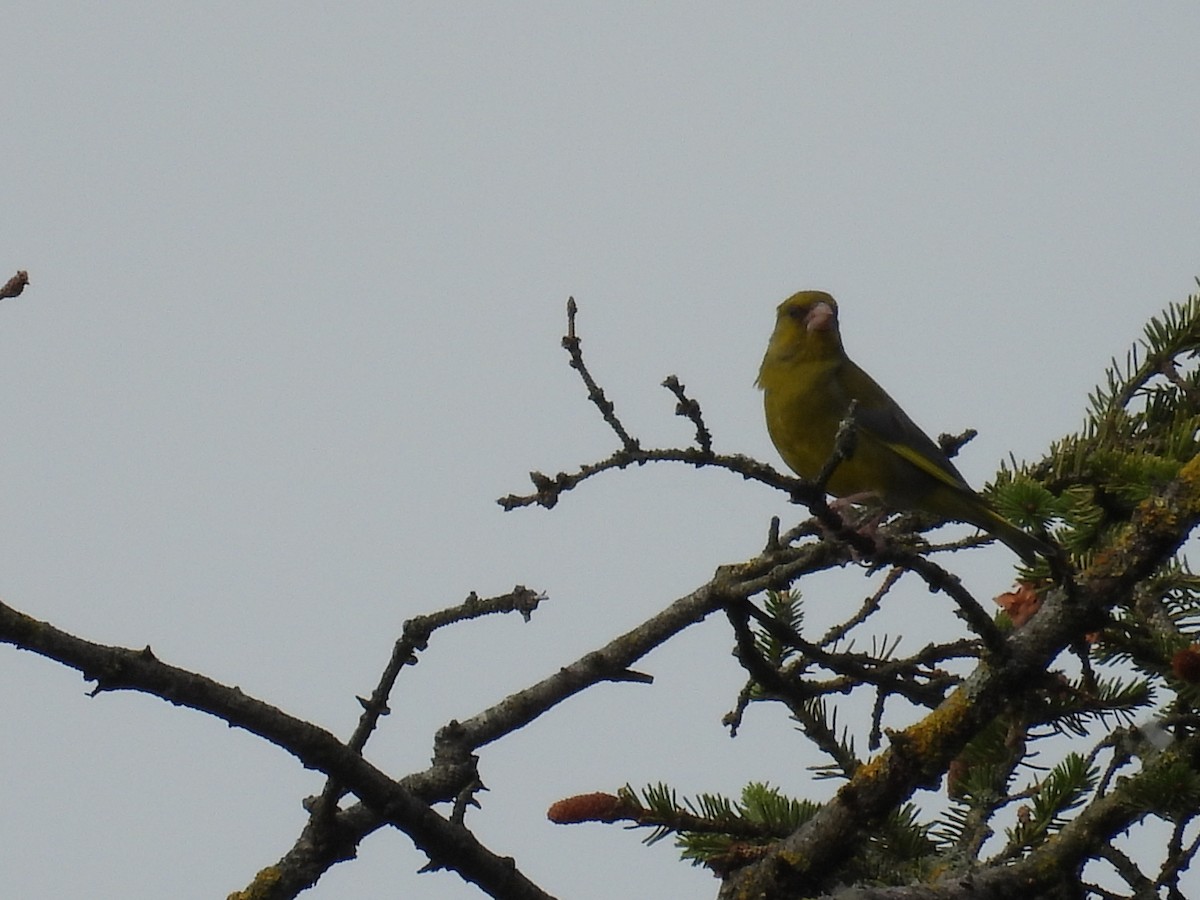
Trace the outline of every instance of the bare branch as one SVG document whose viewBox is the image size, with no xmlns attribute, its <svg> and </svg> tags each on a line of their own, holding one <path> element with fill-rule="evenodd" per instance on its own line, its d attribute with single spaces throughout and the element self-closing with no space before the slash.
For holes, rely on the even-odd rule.
<svg viewBox="0 0 1200 900">
<path fill-rule="evenodd" d="M 596 405 L 605 421 L 619 437 L 625 452 L 636 453 L 638 449 L 638 442 L 631 438 L 615 413 L 615 408 L 591 375 L 584 362 L 581 347 L 582 340 L 577 336 L 575 322 L 577 311 L 577 305 L 572 296 L 567 302 L 568 326 L 568 334 L 562 338 L 562 345 L 570 354 L 570 365 L 576 369 L 588 390 L 588 399 Z"/>
<path fill-rule="evenodd" d="M 352 790 L 378 816 L 406 833 L 436 864 L 449 867 L 493 896 L 545 900 L 550 896 L 527 879 L 511 860 L 498 856 L 482 845 L 469 830 L 438 815 L 408 788 L 381 772 L 328 732 L 210 678 L 163 663 L 147 648 L 141 651 L 96 644 L 74 636 L 0 603 L 0 640 L 74 667 L 97 685 L 92 695 L 111 690 L 132 690 L 156 695 L 174 704 L 202 711 L 270 741 L 298 759 L 307 768 L 320 770 Z"/>
<path fill-rule="evenodd" d="M 664 380 L 663 385 L 674 394 L 678 402 L 675 410 L 676 414 L 690 420 L 696 428 L 696 441 L 702 453 L 706 455 L 711 455 L 712 445 L 712 436 L 703 420 L 702 413 L 698 402 L 686 396 L 686 390 L 675 375 L 670 375 Z"/>
</svg>

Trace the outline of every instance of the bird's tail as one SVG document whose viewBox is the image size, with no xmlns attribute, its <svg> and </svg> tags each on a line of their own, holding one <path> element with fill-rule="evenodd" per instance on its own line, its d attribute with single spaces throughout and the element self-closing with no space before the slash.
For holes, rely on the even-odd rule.
<svg viewBox="0 0 1200 900">
<path fill-rule="evenodd" d="M 1058 556 L 1058 549 L 1051 544 L 1020 529 L 994 511 L 989 509 L 987 522 L 972 522 L 987 531 L 1010 548 L 1029 566 L 1033 566 L 1038 555 L 1050 560 Z"/>
</svg>

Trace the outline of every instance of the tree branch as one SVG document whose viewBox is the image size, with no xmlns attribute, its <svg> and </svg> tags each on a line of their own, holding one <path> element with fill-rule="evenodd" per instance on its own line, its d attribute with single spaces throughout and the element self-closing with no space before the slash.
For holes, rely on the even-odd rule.
<svg viewBox="0 0 1200 900">
<path fill-rule="evenodd" d="M 138 651 L 88 642 L 0 603 L 0 640 L 53 659 L 81 672 L 87 680 L 97 682 L 92 696 L 110 690 L 132 690 L 152 694 L 175 704 L 205 712 L 272 742 L 298 759 L 305 767 L 322 771 L 354 792 L 378 816 L 406 833 L 435 864 L 447 866 L 494 897 L 546 900 L 551 897 L 522 874 L 511 859 L 498 856 L 482 845 L 465 827 L 442 818 L 408 788 L 384 774 L 328 732 L 210 678 L 163 663 L 148 648 Z"/>
<path fill-rule="evenodd" d="M 1006 639 L 1003 663 L 981 666 L 935 710 L 922 721 L 891 736 L 891 747 L 863 766 L 814 819 L 759 860 L 728 875 L 719 896 L 728 899 L 749 896 L 772 900 L 816 893 L 829 886 L 824 881 L 854 853 L 871 829 L 918 788 L 936 784 L 950 761 L 980 729 L 1004 709 L 1010 696 L 1028 679 L 1040 677 L 1052 660 L 1084 632 L 1095 628 L 1109 609 L 1132 596 L 1139 582 L 1172 556 L 1200 518 L 1200 456 L 1183 465 L 1178 477 L 1162 491 L 1139 504 L 1125 538 L 1081 574 L 1076 591 L 1052 590 L 1038 615 Z"/>
</svg>

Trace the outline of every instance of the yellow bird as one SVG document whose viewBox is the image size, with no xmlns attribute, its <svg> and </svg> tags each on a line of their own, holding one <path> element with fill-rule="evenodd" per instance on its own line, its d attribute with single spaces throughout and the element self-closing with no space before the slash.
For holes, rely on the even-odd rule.
<svg viewBox="0 0 1200 900">
<path fill-rule="evenodd" d="M 1004 519 L 967 483 L 946 455 L 872 378 L 846 356 L 839 331 L 837 302 L 828 293 L 802 290 L 778 306 L 776 323 L 756 383 L 764 392 L 766 420 L 771 439 L 788 467 L 805 479 L 815 479 L 833 453 L 836 433 L 852 402 L 857 401 L 854 420 L 857 441 L 852 455 L 837 466 L 827 484 L 829 493 L 845 499 L 874 494 L 889 509 L 925 512 L 976 526 L 1002 541 L 1031 566 L 1037 554 L 1053 556 L 1053 548 Z"/>
</svg>

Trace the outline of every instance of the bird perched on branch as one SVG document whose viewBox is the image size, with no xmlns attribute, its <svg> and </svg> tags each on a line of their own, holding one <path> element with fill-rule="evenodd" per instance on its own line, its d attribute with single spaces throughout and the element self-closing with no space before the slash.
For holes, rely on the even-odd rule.
<svg viewBox="0 0 1200 900">
<path fill-rule="evenodd" d="M 802 478 L 815 480 L 834 454 L 836 434 L 853 403 L 854 448 L 852 454 L 834 467 L 825 489 L 836 497 L 852 499 L 872 494 L 893 510 L 918 511 L 972 524 L 1002 541 L 1030 565 L 1037 555 L 1052 556 L 1053 547 L 1009 523 L 969 486 L 941 448 L 915 424 L 897 403 L 865 372 L 845 355 L 838 325 L 838 306 L 832 295 L 818 291 L 802 291 L 778 306 L 776 324 L 756 382 L 763 391 L 767 426 L 773 442 L 786 464 Z"/>
</svg>

